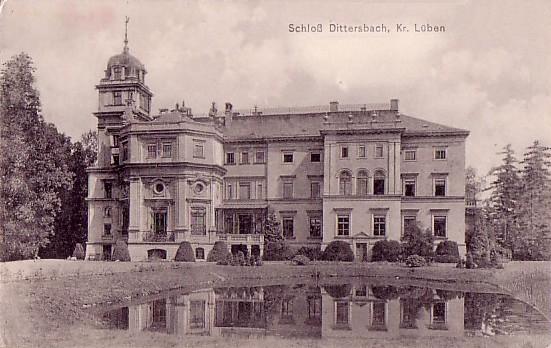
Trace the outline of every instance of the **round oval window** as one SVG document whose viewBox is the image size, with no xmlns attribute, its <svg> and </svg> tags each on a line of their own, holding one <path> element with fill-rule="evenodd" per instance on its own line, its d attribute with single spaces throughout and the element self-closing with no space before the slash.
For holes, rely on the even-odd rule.
<svg viewBox="0 0 551 348">
<path fill-rule="evenodd" d="M 195 186 L 194 190 L 197 194 L 202 192 L 204 188 L 204 187 L 201 183 L 197 183 Z"/>
<path fill-rule="evenodd" d="M 155 184 L 154 189 L 155 193 L 159 194 L 163 192 L 164 190 L 164 184 L 160 183 L 156 183 L 158 184 Z"/>
</svg>

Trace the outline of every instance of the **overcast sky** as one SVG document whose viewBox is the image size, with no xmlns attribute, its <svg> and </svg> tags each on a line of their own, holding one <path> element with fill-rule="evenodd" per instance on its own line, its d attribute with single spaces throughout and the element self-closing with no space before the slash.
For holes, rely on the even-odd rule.
<svg viewBox="0 0 551 348">
<path fill-rule="evenodd" d="M 222 110 L 224 102 L 231 101 L 236 109 L 254 106 L 299 106 L 327 104 L 332 100 L 347 103 L 387 102 L 390 98 L 399 98 L 402 113 L 472 131 L 467 144 L 467 163 L 477 167 L 481 175 L 499 161 L 494 153 L 507 143 L 512 143 L 520 156 L 526 146 L 536 138 L 551 146 L 551 1 L 314 1 L 66 1 L 43 1 L 7 0 L 0 15 L 0 61 L 4 62 L 15 54 L 24 51 L 31 55 L 37 68 L 37 83 L 46 120 L 55 123 L 59 129 L 74 138 L 96 125 L 97 94 L 94 88 L 103 75 L 109 57 L 122 51 L 124 34 L 124 16 L 130 16 L 129 30 L 130 52 L 141 60 L 148 71 L 146 82 L 154 94 L 153 111 L 184 101 L 198 113 L 206 112 L 213 100 Z M 391 33 L 329 33 L 329 23 L 352 25 L 387 25 Z M 324 24 L 324 33 L 289 33 L 289 24 Z M 445 33 L 413 33 L 414 23 L 446 26 Z M 396 26 L 400 22 L 412 30 L 408 33 L 396 33 Z"/>
</svg>

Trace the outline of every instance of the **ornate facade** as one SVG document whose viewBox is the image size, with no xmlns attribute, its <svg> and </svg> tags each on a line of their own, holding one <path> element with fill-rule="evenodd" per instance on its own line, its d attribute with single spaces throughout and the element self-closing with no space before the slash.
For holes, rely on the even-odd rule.
<svg viewBox="0 0 551 348">
<path fill-rule="evenodd" d="M 437 241 L 449 239 L 458 242 L 461 254 L 465 254 L 465 142 L 468 132 L 400 114 L 396 98 L 385 104 L 340 105 L 337 101 L 320 107 L 236 110 L 227 102 L 224 112 L 218 112 L 214 104 L 208 115 L 197 115 L 183 105 L 153 115 L 150 109 L 152 94 L 145 82 L 146 71 L 144 65 L 130 54 L 126 43 L 123 52 L 109 59 L 104 77 L 96 87 L 99 93 L 98 122 L 98 162 L 89 171 L 89 230 L 86 258 L 103 259 L 110 257 L 115 240 L 127 240 L 132 260 L 142 260 L 154 257 L 172 259 L 181 241 L 190 241 L 198 260 L 204 259 L 216 241 L 224 240 L 232 251 L 241 250 L 247 253 L 262 254 L 264 222 L 269 209 L 275 211 L 285 237 L 292 246 L 325 246 L 333 240 L 343 240 L 350 243 L 357 260 L 369 260 L 371 247 L 379 239 L 399 240 L 406 224 L 418 223 L 431 230 Z"/>
</svg>

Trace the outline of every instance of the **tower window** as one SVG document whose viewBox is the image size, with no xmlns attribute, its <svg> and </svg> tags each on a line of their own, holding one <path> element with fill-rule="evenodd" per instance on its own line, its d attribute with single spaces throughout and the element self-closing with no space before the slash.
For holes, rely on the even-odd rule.
<svg viewBox="0 0 551 348">
<path fill-rule="evenodd" d="M 116 67 L 113 69 L 114 73 L 114 79 L 117 80 L 121 80 L 121 69 L 120 67 Z"/>
<path fill-rule="evenodd" d="M 113 92 L 113 104 L 118 106 L 119 105 L 123 105 L 122 100 L 122 93 L 120 92 Z"/>
</svg>

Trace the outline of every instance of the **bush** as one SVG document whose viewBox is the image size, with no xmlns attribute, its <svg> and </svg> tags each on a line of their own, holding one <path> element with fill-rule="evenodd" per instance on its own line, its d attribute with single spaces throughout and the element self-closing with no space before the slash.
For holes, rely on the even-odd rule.
<svg viewBox="0 0 551 348">
<path fill-rule="evenodd" d="M 472 269 L 477 268 L 477 264 L 475 263 L 473 259 L 473 255 L 469 252 L 466 254 L 466 258 L 465 265 L 467 269 Z"/>
<path fill-rule="evenodd" d="M 411 255 L 409 256 L 408 256 L 405 262 L 408 267 L 419 267 L 426 266 L 427 264 L 427 262 L 425 258 L 421 256 L 417 255 Z"/>
<path fill-rule="evenodd" d="M 282 261 L 289 260 L 293 255 L 291 250 L 285 241 L 274 241 L 272 242 L 267 242 L 264 249 L 264 253 L 263 258 L 267 261 Z"/>
<path fill-rule="evenodd" d="M 228 248 L 226 243 L 222 241 L 217 241 L 209 253 L 207 257 L 207 261 L 210 262 L 217 262 L 217 263 L 223 260 L 225 261 L 227 259 L 227 255 L 229 254 Z"/>
<path fill-rule="evenodd" d="M 307 265 L 310 263 L 310 259 L 307 256 L 303 255 L 297 255 L 292 259 L 292 263 L 295 265 L 302 266 Z"/>
<path fill-rule="evenodd" d="M 372 251 L 372 261 L 376 262 L 381 261 L 395 262 L 399 261 L 401 254 L 401 246 L 398 241 L 388 240 L 378 240 L 374 245 Z"/>
<path fill-rule="evenodd" d="M 174 258 L 174 261 L 183 262 L 195 262 L 195 256 L 192 248 L 190 243 L 186 241 L 182 242 L 181 242 L 177 250 L 176 254 Z"/>
<path fill-rule="evenodd" d="M 323 253 L 322 259 L 326 261 L 345 261 L 350 262 L 354 260 L 354 255 L 351 248 L 349 243 L 342 241 L 332 241 L 325 249 Z"/>
<path fill-rule="evenodd" d="M 435 261 L 443 263 L 456 263 L 460 260 L 458 246 L 455 241 L 441 241 L 437 246 L 435 254 Z"/>
<path fill-rule="evenodd" d="M 322 252 L 320 247 L 302 247 L 297 251 L 297 255 L 303 255 L 307 257 L 311 260 L 321 260 L 323 255 L 323 252 Z"/>
<path fill-rule="evenodd" d="M 246 263 L 245 257 L 243 252 L 240 249 L 235 256 L 237 266 L 244 266 Z"/>
<path fill-rule="evenodd" d="M 115 245 L 113 251 L 111 258 L 112 261 L 120 261 L 127 262 L 131 261 L 127 244 L 122 240 L 118 240 Z"/>
<path fill-rule="evenodd" d="M 85 252 L 83 247 L 81 243 L 77 243 L 73 252 L 72 256 L 79 260 L 84 260 L 85 256 Z"/>
<path fill-rule="evenodd" d="M 459 258 L 461 259 L 457 262 L 456 267 L 456 268 L 460 268 L 461 269 L 465 268 L 465 264 L 466 264 L 465 260 L 463 258 Z"/>
</svg>

